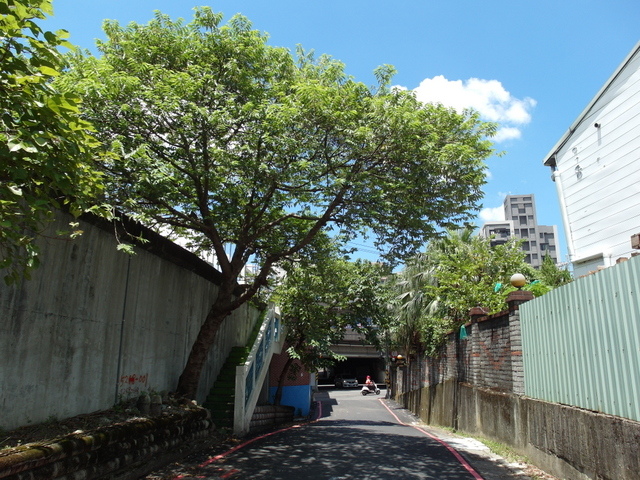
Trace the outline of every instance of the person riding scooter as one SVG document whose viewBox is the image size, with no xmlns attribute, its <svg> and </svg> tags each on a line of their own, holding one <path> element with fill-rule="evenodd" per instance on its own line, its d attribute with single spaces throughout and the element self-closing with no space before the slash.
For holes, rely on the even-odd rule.
<svg viewBox="0 0 640 480">
<path fill-rule="evenodd" d="M 380 392 L 380 391 L 377 386 L 372 380 L 370 376 L 366 376 L 366 380 L 361 392 L 363 396 L 369 393 L 375 393 L 377 396 Z"/>
</svg>

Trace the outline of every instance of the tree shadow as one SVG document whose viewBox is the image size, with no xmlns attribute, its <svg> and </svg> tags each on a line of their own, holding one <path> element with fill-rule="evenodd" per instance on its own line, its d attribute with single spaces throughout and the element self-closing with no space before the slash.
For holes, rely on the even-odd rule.
<svg viewBox="0 0 640 480">
<path fill-rule="evenodd" d="M 324 420 L 301 427 L 287 430 L 256 441 L 244 448 L 224 457 L 217 467 L 227 469 L 233 479 L 267 478 L 276 480 L 325 479 L 409 479 L 465 480 L 474 478 L 468 472 L 443 445 L 413 429 L 393 422 L 366 420 Z"/>
</svg>

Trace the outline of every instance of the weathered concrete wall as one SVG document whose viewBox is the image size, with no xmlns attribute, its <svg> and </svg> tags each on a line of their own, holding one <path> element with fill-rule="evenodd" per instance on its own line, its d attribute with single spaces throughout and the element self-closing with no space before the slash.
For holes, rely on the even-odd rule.
<svg viewBox="0 0 640 480">
<path fill-rule="evenodd" d="M 213 281 L 215 271 L 193 255 L 165 240 L 154 238 L 154 254 L 136 246 L 136 255 L 131 256 L 117 251 L 113 233 L 81 220 L 82 237 L 72 241 L 59 238 L 52 232 L 68 229 L 69 216 L 62 215 L 41 240 L 41 266 L 33 274 L 32 279 L 11 287 L 0 286 L 0 427 L 8 429 L 53 418 L 62 418 L 108 408 L 122 398 L 129 398 L 143 391 L 174 391 L 190 349 L 218 288 Z M 223 322 L 203 373 L 197 399 L 202 402 L 216 377 L 232 346 L 245 344 L 259 312 L 247 306 L 238 310 Z"/>
<path fill-rule="evenodd" d="M 528 398 L 522 401 L 526 406 L 528 421 L 526 454 L 539 464 L 563 478 L 574 479 L 630 480 L 640 478 L 640 458 L 637 453 L 640 442 L 640 423 L 622 418 L 558 404 L 554 404 Z"/>
<path fill-rule="evenodd" d="M 526 292 L 515 292 L 507 312 L 490 316 L 476 315 L 466 327 L 466 337 L 452 333 L 438 357 L 412 361 L 394 372 L 396 399 L 428 423 L 453 428 L 474 435 L 481 435 L 509 445 L 526 456 L 535 464 L 558 477 L 569 480 L 634 480 L 639 478 L 640 462 L 637 452 L 640 441 L 640 422 L 560 404 L 523 397 L 524 387 L 519 305 L 526 296 Z"/>
<path fill-rule="evenodd" d="M 444 383 L 399 395 L 398 400 L 428 423 L 451 428 L 474 435 L 480 435 L 507 444 L 526 456 L 535 464 L 546 471 L 566 480 L 636 480 L 640 471 L 640 458 L 637 453 L 640 442 L 640 423 L 622 418 L 558 404 L 546 402 L 512 394 L 460 384 L 453 379 Z"/>
<path fill-rule="evenodd" d="M 211 434 L 212 424 L 208 410 L 200 408 L 190 408 L 153 418 L 140 418 L 82 433 L 71 434 L 46 442 L 29 444 L 0 451 L 0 478 L 7 480 L 102 479 L 134 480 L 154 469 L 193 451 L 194 441 L 205 438 Z"/>
</svg>

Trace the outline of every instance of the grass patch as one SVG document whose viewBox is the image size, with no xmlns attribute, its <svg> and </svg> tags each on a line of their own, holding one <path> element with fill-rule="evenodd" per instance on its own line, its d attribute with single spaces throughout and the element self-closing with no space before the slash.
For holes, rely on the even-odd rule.
<svg viewBox="0 0 640 480">
<path fill-rule="evenodd" d="M 512 448 L 500 442 L 480 436 L 472 435 L 462 432 L 450 427 L 438 427 L 438 428 L 463 437 L 472 438 L 481 442 L 489 448 L 494 453 L 504 458 L 510 462 L 514 462 L 529 463 L 527 457 L 517 452 Z"/>
<path fill-rule="evenodd" d="M 496 441 L 482 437 L 472 437 L 483 443 L 494 453 L 506 459 L 511 462 L 529 463 L 527 457 L 517 452 L 510 447 L 506 445 Z"/>
</svg>

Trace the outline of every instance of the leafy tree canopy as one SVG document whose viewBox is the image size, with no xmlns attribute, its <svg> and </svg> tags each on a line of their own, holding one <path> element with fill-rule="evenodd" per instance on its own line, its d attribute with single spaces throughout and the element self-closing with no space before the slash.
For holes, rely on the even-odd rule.
<svg viewBox="0 0 640 480">
<path fill-rule="evenodd" d="M 571 274 L 565 269 L 560 269 L 549 255 L 545 256 L 541 267 L 538 271 L 524 261 L 525 253 L 520 249 L 523 241 L 513 238 L 503 245 L 491 246 L 491 238 L 484 238 L 473 234 L 473 227 L 449 231 L 444 237 L 431 241 L 424 252 L 416 255 L 407 262 L 404 269 L 395 276 L 391 284 L 394 294 L 392 303 L 393 315 L 390 329 L 395 345 L 407 353 L 420 344 L 425 346 L 428 352 L 433 353 L 440 344 L 446 334 L 468 320 L 468 313 L 471 308 L 478 306 L 485 308 L 489 314 L 507 309 L 506 298 L 516 288 L 510 285 L 510 278 L 515 273 L 522 273 L 528 282 L 522 289 L 530 291 L 537 297 L 571 281 Z"/>
<path fill-rule="evenodd" d="M 419 102 L 411 92 L 389 89 L 393 68 L 386 65 L 375 70 L 380 85 L 371 88 L 345 74 L 343 64 L 325 54 L 317 58 L 301 49 L 296 52 L 268 45 L 266 35 L 253 30 L 248 19 L 238 15 L 222 26 L 222 15 L 201 6 L 189 24 L 158 13 L 148 25 L 104 23 L 107 40 L 99 43 L 100 58 L 79 52 L 70 59 L 72 69 L 58 84 L 83 96 L 86 118 L 96 125 L 98 137 L 110 147 L 111 157 L 102 164 L 108 183 L 108 201 L 147 224 L 189 239 L 195 248 L 215 252 L 224 280 L 185 371 L 178 390 L 193 395 L 195 379 L 219 324 L 228 313 L 251 298 L 267 280 L 270 270 L 308 245 L 319 232 L 330 231 L 350 239 L 368 230 L 390 263 L 410 254 L 444 227 L 466 221 L 477 207 L 485 177 L 484 160 L 493 153 L 489 137 L 495 133 L 495 125 L 481 122 L 476 114 Z M 261 268 L 242 295 L 231 298 L 238 276 L 249 259 Z M 227 245 L 235 247 L 229 258 L 224 250 Z"/>
<path fill-rule="evenodd" d="M 388 291 L 383 284 L 390 272 L 384 265 L 361 260 L 351 262 L 340 256 L 339 249 L 325 236 L 319 236 L 324 248 L 314 248 L 314 256 L 286 263 L 283 281 L 277 288 L 273 298 L 281 308 L 283 321 L 287 329 L 286 341 L 290 358 L 299 360 L 299 364 L 309 371 L 316 371 L 344 358 L 332 352 L 331 347 L 342 339 L 348 326 L 365 334 L 371 342 L 376 342 L 378 327 L 388 325 Z M 285 367 L 280 377 L 283 381 L 289 367 L 294 365 L 290 360 Z M 316 237 L 315 246 L 319 243 Z"/>
<path fill-rule="evenodd" d="M 79 117 L 79 97 L 71 93 L 60 93 L 52 85 L 52 80 L 59 75 L 65 63 L 57 47 L 72 47 L 65 39 L 69 35 L 63 30 L 52 32 L 42 30 L 36 21 L 52 13 L 51 0 L 0 0 L 0 131 L 0 265 L 7 283 L 15 282 L 24 276 L 29 277 L 29 272 L 38 265 L 38 249 L 34 241 L 55 208 L 65 207 L 75 215 L 93 208 L 101 191 L 100 177 L 93 165 L 93 153 L 99 143 L 90 135 L 91 125 Z"/>
<path fill-rule="evenodd" d="M 537 272 L 526 263 L 518 240 L 510 239 L 507 243 L 491 247 L 491 238 L 484 238 L 473 234 L 473 227 L 457 230 L 451 230 L 442 238 L 430 242 L 425 252 L 413 258 L 395 280 L 396 298 L 394 302 L 395 321 L 392 328 L 397 345 L 407 351 L 411 350 L 415 344 L 424 344 L 430 352 L 439 345 L 445 333 L 458 327 L 468 320 L 468 312 L 472 307 L 479 306 L 492 313 L 506 309 L 506 296 L 512 289 L 508 280 L 515 273 L 523 273 L 530 281 L 537 278 Z"/>
<path fill-rule="evenodd" d="M 545 285 L 549 287 L 549 290 L 566 284 L 572 281 L 571 273 L 565 268 L 558 267 L 550 255 L 546 254 L 543 259 L 543 262 L 538 273 L 539 280 Z"/>
</svg>

